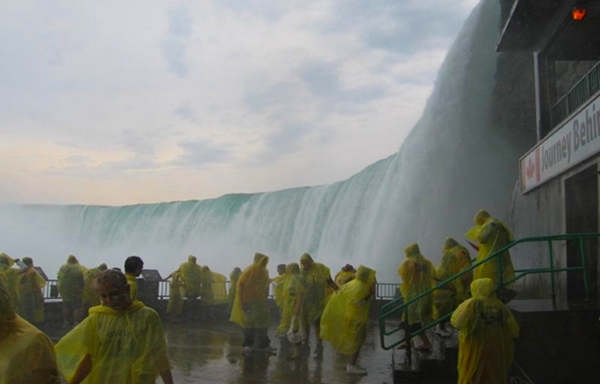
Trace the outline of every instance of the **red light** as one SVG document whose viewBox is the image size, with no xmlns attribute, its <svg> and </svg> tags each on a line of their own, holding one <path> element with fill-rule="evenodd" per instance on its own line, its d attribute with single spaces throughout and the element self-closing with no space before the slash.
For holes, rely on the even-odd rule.
<svg viewBox="0 0 600 384">
<path fill-rule="evenodd" d="M 584 19 L 587 13 L 587 10 L 583 8 L 574 8 L 572 11 L 572 18 L 577 21 L 580 21 Z"/>
</svg>

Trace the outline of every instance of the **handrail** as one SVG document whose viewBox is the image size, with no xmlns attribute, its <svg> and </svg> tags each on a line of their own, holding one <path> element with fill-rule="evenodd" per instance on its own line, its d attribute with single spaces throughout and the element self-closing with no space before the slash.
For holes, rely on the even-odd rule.
<svg viewBox="0 0 600 384">
<path fill-rule="evenodd" d="M 407 302 L 401 297 L 383 305 L 380 309 L 379 325 L 380 331 L 380 344 L 383 349 L 388 350 L 414 337 L 441 322 L 451 317 L 452 313 L 446 315 L 422 326 L 422 328 L 411 333 L 406 328 L 404 337 L 390 345 L 386 345 L 385 337 L 396 333 L 403 329 L 399 326 L 388 331 L 385 322 L 389 316 L 403 312 L 408 316 L 408 309 L 410 305 L 466 274 L 483 264 L 498 258 L 498 284 L 495 288 L 507 285 L 529 274 L 536 273 L 551 273 L 552 298 L 554 302 L 556 297 L 554 273 L 558 272 L 583 270 L 585 298 L 588 299 L 589 279 L 587 268 L 587 258 L 583 246 L 583 241 L 587 239 L 600 238 L 600 233 L 576 233 L 574 234 L 564 234 L 545 236 L 526 237 L 512 241 L 484 259 L 473 263 L 455 275 L 438 284 L 434 287 L 418 295 Z M 520 270 L 515 270 L 515 277 L 507 281 L 503 281 L 503 268 L 501 255 L 506 251 L 519 244 L 530 242 L 549 242 L 549 256 L 550 268 L 536 268 Z M 552 241 L 578 240 L 582 265 L 576 267 L 554 268 Z M 408 359 L 411 360 L 411 350 L 410 343 L 408 343 L 407 354 Z"/>
</svg>

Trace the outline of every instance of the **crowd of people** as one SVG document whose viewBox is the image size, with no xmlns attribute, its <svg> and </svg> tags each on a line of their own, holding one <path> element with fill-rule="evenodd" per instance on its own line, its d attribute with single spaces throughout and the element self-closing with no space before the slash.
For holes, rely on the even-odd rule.
<svg viewBox="0 0 600 384">
<path fill-rule="evenodd" d="M 129 256 L 124 263 L 125 272 L 102 264 L 94 268 L 84 268 L 75 256 L 70 255 L 58 271 L 58 289 L 63 305 L 63 328 L 69 331 L 55 346 L 34 325 L 44 321 L 43 277 L 34 269 L 32 258 L 14 259 L 3 253 L 0 260 L 0 345 L 15 346 L 10 354 L 0 348 L 0 367 L 6 367 L 8 381 L 0 378 L 0 384 L 25 382 L 60 383 L 63 376 L 68 383 L 93 382 L 129 382 L 150 383 L 160 376 L 165 384 L 173 382 L 161 319 L 156 311 L 139 300 L 138 278 L 143 273 L 144 261 L 138 256 Z M 270 323 L 269 288 L 272 284 L 276 304 L 279 309 L 279 323 L 274 331 L 283 343 L 291 343 L 290 359 L 302 358 L 304 350 L 310 350 L 311 331 L 315 331 L 313 352 L 317 357 L 323 352 L 323 341 L 329 342 L 339 352 L 348 356 L 346 371 L 352 375 L 365 375 L 368 371 L 358 364 L 359 352 L 366 338 L 370 314 L 370 303 L 376 288 L 376 271 L 363 265 L 356 268 L 347 263 L 332 279 L 331 270 L 306 252 L 295 262 L 277 265 L 277 277 L 270 278 L 268 270 L 269 256 L 256 252 L 253 262 L 243 270 L 237 267 L 230 273 L 230 290 L 226 289 L 226 277 L 198 264 L 196 257 L 192 255 L 165 279 L 169 281 L 170 297 L 166 310 L 169 320 L 178 321 L 186 308 L 199 305 L 202 315 L 210 318 L 213 305 L 225 305 L 230 311 L 230 321 L 240 325 L 243 334 L 242 353 L 277 353 L 268 336 Z M 440 320 L 434 331 L 442 338 L 454 332 L 452 326 L 459 331 L 459 383 L 489 383 L 491 377 L 504 377 L 512 360 L 512 339 L 518 335 L 518 326 L 511 313 L 495 295 L 495 290 L 511 300 L 515 292 L 499 282 L 511 282 L 515 272 L 508 252 L 471 270 L 471 258 L 468 250 L 451 237 L 443 241 L 441 261 L 437 267 L 421 254 L 417 243 L 405 247 L 405 258 L 397 271 L 402 281 L 400 291 L 405 302 L 409 303 L 401 322 L 409 336 L 417 331 L 421 343 L 414 347 L 426 352 L 432 348 L 427 332 L 418 332 L 433 320 Z M 482 261 L 513 240 L 509 228 L 482 209 L 475 217 L 475 227 L 466 233 L 467 240 L 478 250 L 476 262 Z M 399 348 L 405 348 L 414 341 L 409 337 Z M 433 294 L 414 299 L 435 287 Z"/>
</svg>

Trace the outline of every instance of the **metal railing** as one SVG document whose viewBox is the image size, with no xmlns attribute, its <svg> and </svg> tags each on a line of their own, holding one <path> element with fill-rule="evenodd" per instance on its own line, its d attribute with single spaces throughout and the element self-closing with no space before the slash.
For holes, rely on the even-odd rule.
<svg viewBox="0 0 600 384">
<path fill-rule="evenodd" d="M 408 307 L 419 300 L 431 294 L 436 290 L 442 288 L 463 275 L 486 263 L 498 259 L 498 270 L 499 282 L 496 288 L 505 286 L 527 275 L 532 274 L 551 273 L 551 286 L 553 303 L 556 299 L 556 288 L 554 275 L 559 272 L 576 271 L 582 271 L 584 284 L 584 292 L 585 298 L 589 298 L 589 281 L 587 256 L 584 249 L 584 240 L 600 238 L 600 233 L 579 233 L 577 234 L 565 234 L 549 236 L 529 237 L 513 241 L 482 260 L 474 262 L 470 267 L 465 269 L 412 299 L 406 302 L 400 297 L 382 306 L 380 310 L 379 324 L 380 334 L 380 343 L 383 349 L 389 350 L 431 328 L 437 324 L 450 318 L 452 313 L 446 315 L 422 326 L 422 328 L 411 332 L 405 331 L 404 335 L 391 344 L 386 344 L 386 337 L 397 333 L 405 329 L 399 325 L 388 330 L 386 322 L 392 317 L 397 318 L 403 313 L 408 317 Z M 546 242 L 548 246 L 548 257 L 549 267 L 515 270 L 515 277 L 507 281 L 503 280 L 502 254 L 519 243 Z M 581 266 L 557 268 L 554 267 L 554 249 L 553 245 L 554 241 L 577 241 L 579 245 L 579 255 L 581 259 Z M 406 355 L 410 359 L 411 350 L 409 342 Z"/>
<path fill-rule="evenodd" d="M 376 292 L 375 299 L 380 300 L 392 300 L 398 296 L 399 283 L 376 283 Z M 61 298 L 57 288 L 57 279 L 50 279 L 45 282 L 47 284 L 42 288 L 43 294 L 45 300 L 61 300 Z M 165 280 L 160 280 L 158 283 L 158 300 L 168 300 L 170 296 L 170 290 L 169 281 Z M 269 298 L 274 298 L 273 286 L 270 284 L 269 293 Z M 231 282 L 227 280 L 226 285 L 227 292 L 229 292 Z"/>
<path fill-rule="evenodd" d="M 554 105 L 551 108 L 551 119 L 552 127 L 556 126 L 571 114 L 576 111 L 578 107 L 582 105 L 600 90 L 600 61 L 575 85 Z"/>
</svg>

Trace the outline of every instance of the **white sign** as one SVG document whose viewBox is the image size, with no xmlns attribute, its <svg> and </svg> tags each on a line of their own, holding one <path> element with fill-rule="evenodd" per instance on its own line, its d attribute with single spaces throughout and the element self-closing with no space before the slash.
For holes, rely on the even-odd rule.
<svg viewBox="0 0 600 384">
<path fill-rule="evenodd" d="M 521 193 L 525 193 L 537 187 L 600 151 L 600 94 L 574 116 L 553 133 L 542 140 L 524 156 L 520 160 Z"/>
</svg>

